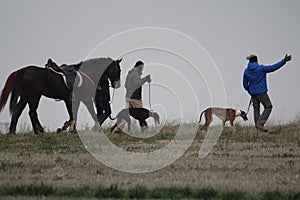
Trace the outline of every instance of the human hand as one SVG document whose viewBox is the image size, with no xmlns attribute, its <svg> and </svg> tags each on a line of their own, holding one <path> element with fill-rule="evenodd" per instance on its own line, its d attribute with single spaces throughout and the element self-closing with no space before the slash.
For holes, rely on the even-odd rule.
<svg viewBox="0 0 300 200">
<path fill-rule="evenodd" d="M 291 55 L 287 55 L 286 53 L 284 60 L 286 62 L 291 61 L 292 57 Z"/>
<path fill-rule="evenodd" d="M 149 84 L 152 80 L 151 81 L 151 77 L 152 76 L 148 75 L 147 74 L 146 79 Z"/>
</svg>

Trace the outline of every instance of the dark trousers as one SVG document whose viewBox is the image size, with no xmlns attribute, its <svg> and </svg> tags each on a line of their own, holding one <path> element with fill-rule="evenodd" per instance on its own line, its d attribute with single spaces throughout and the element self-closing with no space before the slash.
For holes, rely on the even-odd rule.
<svg viewBox="0 0 300 200">
<path fill-rule="evenodd" d="M 104 122 L 108 117 L 109 117 L 111 113 L 111 109 L 109 101 L 105 100 L 101 100 L 103 101 L 97 101 L 95 102 L 97 111 L 97 118 L 100 124 L 100 127 Z"/>
<path fill-rule="evenodd" d="M 258 126 L 264 126 L 270 115 L 273 107 L 270 99 L 267 93 L 263 94 L 257 95 L 252 95 L 252 99 L 254 112 L 254 117 L 255 125 Z M 264 108 L 264 110 L 261 115 L 260 113 L 260 104 L 262 104 Z"/>
</svg>

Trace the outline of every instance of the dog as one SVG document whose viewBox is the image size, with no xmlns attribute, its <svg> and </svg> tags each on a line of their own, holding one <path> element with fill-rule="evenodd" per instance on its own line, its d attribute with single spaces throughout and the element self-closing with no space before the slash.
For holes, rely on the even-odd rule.
<svg viewBox="0 0 300 200">
<path fill-rule="evenodd" d="M 115 118 L 111 118 L 109 119 L 113 120 L 117 119 L 117 121 L 111 129 L 111 131 L 109 132 L 113 133 L 114 129 L 123 121 L 121 120 L 125 120 L 128 126 L 128 130 L 130 133 L 131 129 L 131 121 L 130 116 L 131 116 L 139 121 L 139 123 L 142 133 L 148 126 L 148 125 L 146 121 L 147 118 L 151 117 L 154 119 L 155 123 L 156 124 L 160 124 L 160 116 L 155 112 L 153 112 L 145 108 L 127 108 L 120 111 Z"/>
<path fill-rule="evenodd" d="M 239 116 L 243 118 L 244 122 L 248 120 L 247 114 L 246 112 L 242 110 L 238 111 L 232 108 L 226 108 L 210 107 L 203 111 L 200 115 L 199 124 L 200 124 L 203 113 L 205 117 L 205 123 L 201 128 L 201 130 L 203 130 L 207 131 L 212 121 L 212 115 L 214 115 L 216 116 L 223 121 L 223 127 L 227 121 L 230 121 L 230 123 L 234 130 L 234 122 L 235 118 Z"/>
</svg>

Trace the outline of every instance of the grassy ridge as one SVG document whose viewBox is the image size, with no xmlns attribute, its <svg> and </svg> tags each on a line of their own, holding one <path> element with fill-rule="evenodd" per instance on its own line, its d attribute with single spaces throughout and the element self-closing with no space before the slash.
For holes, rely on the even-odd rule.
<svg viewBox="0 0 300 200">
<path fill-rule="evenodd" d="M 36 135 L 29 133 L 30 134 L 24 133 L 26 134 L 18 134 L 15 136 L 9 136 L 2 134 L 0 136 L 0 152 L 20 152 L 18 153 L 26 152 L 33 152 L 49 154 L 56 152 L 59 153 L 75 153 L 86 152 L 84 148 L 78 135 L 73 135 L 64 133 L 60 134 L 44 133 L 46 134 Z"/>
<path fill-rule="evenodd" d="M 73 135 L 65 132 L 60 134 L 50 133 L 45 133 L 40 135 L 36 135 L 29 133 L 18 134 L 15 136 L 8 136 L 4 134 L 0 134 L 0 151 L 5 152 L 17 152 L 26 151 L 42 153 L 51 153 L 55 152 L 60 153 L 84 153 L 86 151 L 78 135 Z M 267 134 L 263 133 L 258 133 L 253 126 L 241 126 L 236 123 L 236 131 L 233 135 L 231 128 L 225 127 L 222 134 L 219 139 L 234 139 L 235 142 L 254 142 L 258 141 L 273 142 L 274 140 L 287 141 L 298 141 L 300 145 L 300 138 L 299 134 L 300 130 L 300 122 L 294 122 L 286 125 L 275 125 L 267 127 L 271 132 Z M 176 124 L 170 124 L 164 126 L 157 134 L 149 138 L 143 138 L 133 137 L 127 134 L 107 134 L 107 136 L 114 144 L 133 143 L 141 142 L 144 143 L 155 143 L 161 140 L 172 140 L 176 134 L 180 125 Z M 198 130 L 195 139 L 200 140 L 204 139 L 205 134 Z M 108 130 L 104 130 L 105 133 L 110 131 Z"/>
<path fill-rule="evenodd" d="M 194 142 L 184 156 L 179 159 L 171 165 L 159 171 L 142 175 L 138 174 L 134 175 L 115 171 L 96 162 L 89 154 L 82 143 L 79 136 L 70 134 L 65 132 L 60 134 L 48 133 L 37 135 L 30 133 L 17 134 L 16 136 L 8 136 L 0 133 L 0 152 L 2 156 L 0 160 L 0 176 L 3 182 L 0 187 L 0 197 L 20 196 L 29 197 L 85 198 L 148 199 L 240 199 L 300 199 L 300 192 L 298 186 L 299 180 L 299 142 L 300 122 L 283 125 L 274 125 L 267 127 L 272 133 L 257 133 L 254 127 L 236 125 L 236 131 L 234 135 L 231 128 L 225 128 L 214 149 L 205 160 L 197 161 L 197 154 L 205 134 L 198 131 Z M 122 135 L 112 134 L 107 136 L 112 142 L 130 151 L 147 152 L 165 145 L 174 137 L 179 126 L 178 124 L 167 125 L 155 136 L 145 139 L 134 137 L 126 134 Z"/>
<path fill-rule="evenodd" d="M 218 191 L 212 188 L 195 189 L 187 188 L 188 187 L 182 188 L 175 187 L 167 188 L 160 188 L 148 189 L 143 186 L 137 186 L 133 188 L 126 190 L 119 189 L 118 186 L 114 185 L 106 188 L 97 188 L 95 189 L 86 187 L 84 188 L 55 188 L 51 186 L 47 186 L 43 185 L 37 186 L 8 186 L 0 188 L 0 196 L 32 196 L 39 197 L 43 196 L 52 197 L 92 198 L 112 198 L 119 199 L 123 198 L 130 199 L 186 199 L 209 199 L 232 200 L 238 199 L 261 200 L 278 199 L 293 200 L 300 199 L 300 192 L 291 192 L 269 191 L 254 195 L 246 193 L 242 191 Z"/>
</svg>

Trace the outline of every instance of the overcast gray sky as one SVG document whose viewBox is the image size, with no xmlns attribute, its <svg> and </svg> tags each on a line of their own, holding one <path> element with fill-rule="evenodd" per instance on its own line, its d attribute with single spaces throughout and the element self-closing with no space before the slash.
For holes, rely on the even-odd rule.
<svg viewBox="0 0 300 200">
<path fill-rule="evenodd" d="M 201 45 L 205 50 L 195 52 L 187 45 L 179 43 L 187 55 L 204 57 L 207 50 L 218 70 L 211 69 L 212 77 L 215 76 L 216 86 L 211 84 L 212 78 L 195 75 L 192 68 L 179 57 L 159 50 L 145 50 L 123 55 L 124 61 L 121 63 L 124 83 L 124 77 L 136 60 L 144 60 L 146 65 L 145 74 L 152 73 L 153 84 L 152 95 L 152 105 L 162 113 L 163 117 L 171 120 L 180 118 L 182 110 L 182 117 L 188 120 L 196 120 L 195 116 L 211 104 L 209 89 L 225 98 L 227 106 L 246 110 L 249 98 L 242 86 L 242 77 L 243 71 L 247 64 L 245 57 L 251 53 L 256 53 L 259 58 L 259 62 L 263 64 L 272 64 L 282 59 L 285 53 L 293 54 L 293 60 L 280 70 L 268 76 L 269 93 L 274 105 L 271 121 L 282 122 L 292 120 L 300 111 L 300 96 L 298 92 L 299 62 L 297 58 L 300 52 L 299 42 L 300 28 L 299 24 L 300 14 L 300 2 L 296 0 L 284 1 L 279 0 L 261 1 L 177 1 L 173 0 L 167 1 L 77 1 L 72 0 L 32 1 L 2 0 L 0 8 L 0 23 L 1 27 L 0 48 L 1 66 L 0 85 L 2 89 L 6 79 L 11 72 L 25 66 L 30 65 L 44 66 L 46 60 L 50 57 L 59 64 L 68 63 L 74 63 L 84 60 L 97 45 L 112 36 L 126 30 L 145 27 L 159 27 L 174 30 L 187 35 Z M 50 100 L 43 97 L 38 112 L 42 124 L 52 130 L 63 123 L 68 117 L 63 103 Z M 100 57 L 110 56 L 116 59 L 121 48 L 125 48 L 132 43 L 139 47 L 139 40 L 144 40 L 145 34 L 135 33 L 136 37 L 119 46 L 114 44 L 115 51 L 108 55 L 103 55 L 97 49 L 91 54 Z M 116 97 L 113 104 L 114 114 L 124 106 L 124 87 L 116 91 Z M 11 121 L 7 106 L 0 115 L 0 122 Z M 209 62 L 204 61 L 194 67 L 205 75 L 205 68 L 209 67 Z M 29 123 L 28 108 L 21 116 L 20 123 Z M 147 87 L 144 87 L 144 103 L 149 109 Z M 169 43 L 175 45 L 169 49 L 176 48 L 176 38 L 170 34 Z M 159 36 L 148 34 L 147 39 L 155 43 Z M 181 102 L 180 110 L 172 92 L 176 93 Z M 225 92 L 214 88 L 224 83 Z M 213 100 L 214 105 L 222 106 L 222 100 Z M 88 121 L 92 120 L 83 112 L 82 116 Z M 162 86 L 173 88 L 169 91 Z M 221 79 L 216 73 L 219 69 Z M 183 91 L 189 87 L 190 91 Z M 196 93 L 195 99 L 192 92 Z M 217 94 L 213 97 L 219 98 Z M 177 81 L 181 79 L 186 81 Z"/>
</svg>

